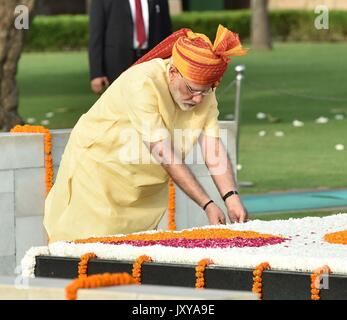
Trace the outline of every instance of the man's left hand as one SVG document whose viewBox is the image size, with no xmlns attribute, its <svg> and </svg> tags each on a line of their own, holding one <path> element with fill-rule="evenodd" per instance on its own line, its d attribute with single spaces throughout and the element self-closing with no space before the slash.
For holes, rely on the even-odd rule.
<svg viewBox="0 0 347 320">
<path fill-rule="evenodd" d="M 248 220 L 248 214 L 246 209 L 243 205 L 239 196 L 237 195 L 232 195 L 226 199 L 225 203 L 228 211 L 228 215 L 231 222 L 237 222 L 241 223 L 249 221 Z"/>
</svg>

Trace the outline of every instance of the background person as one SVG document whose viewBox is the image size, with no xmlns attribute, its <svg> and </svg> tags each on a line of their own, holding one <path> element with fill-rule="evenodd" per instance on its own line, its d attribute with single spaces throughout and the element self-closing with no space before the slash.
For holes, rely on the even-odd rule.
<svg viewBox="0 0 347 320">
<path fill-rule="evenodd" d="M 99 94 L 123 72 L 144 54 L 169 35 L 171 34 L 171 22 L 169 13 L 168 0 L 92 0 L 90 11 L 90 27 L 89 56 L 91 87 L 92 91 Z"/>
</svg>

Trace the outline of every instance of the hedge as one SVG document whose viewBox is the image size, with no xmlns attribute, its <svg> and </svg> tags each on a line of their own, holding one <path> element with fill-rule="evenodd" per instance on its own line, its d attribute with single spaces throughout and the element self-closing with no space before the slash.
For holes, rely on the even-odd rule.
<svg viewBox="0 0 347 320">
<path fill-rule="evenodd" d="M 84 15 L 60 15 L 58 16 L 37 16 L 33 21 L 28 31 L 25 46 L 25 50 L 29 51 L 58 50 L 72 50 L 86 48 L 88 44 L 88 16 Z M 270 11 L 270 25 L 273 39 L 281 41 L 347 41 L 347 11 L 329 11 L 329 30 L 317 30 L 314 26 L 314 21 L 317 16 L 313 11 L 293 10 L 283 10 L 279 11 Z M 250 37 L 250 28 L 251 12 L 247 10 L 230 11 L 226 10 L 224 11 L 208 12 L 187 12 L 172 16 L 173 29 L 177 30 L 184 27 L 190 28 L 196 32 L 204 33 L 214 40 L 215 31 L 219 23 L 233 30 L 237 31 L 243 41 L 248 41 Z"/>
<path fill-rule="evenodd" d="M 89 38 L 88 31 L 88 17 L 85 15 L 58 15 L 56 16 L 36 16 L 30 26 L 26 36 L 24 49 L 27 51 L 64 50 L 81 49 L 87 47 Z"/>
</svg>

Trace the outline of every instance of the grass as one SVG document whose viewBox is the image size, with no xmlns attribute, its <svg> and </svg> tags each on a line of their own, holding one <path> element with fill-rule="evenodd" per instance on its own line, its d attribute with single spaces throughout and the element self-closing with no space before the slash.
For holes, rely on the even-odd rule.
<svg viewBox="0 0 347 320">
<path fill-rule="evenodd" d="M 236 63 L 244 63 L 247 69 L 243 88 L 239 161 L 242 165 L 242 170 L 238 174 L 239 181 L 254 181 L 255 187 L 243 190 L 244 193 L 266 192 L 276 190 L 330 188 L 347 187 L 347 160 L 346 151 L 335 151 L 335 144 L 343 144 L 347 147 L 347 94 L 345 87 L 347 76 L 347 66 L 343 58 L 347 51 L 347 44 L 332 44 L 286 43 L 275 45 L 273 52 L 250 52 L 248 56 L 235 59 Z M 233 95 L 220 97 L 222 116 L 233 112 Z M 271 123 L 266 120 L 257 120 L 256 115 L 260 111 L 281 119 L 280 123 Z M 314 120 L 322 115 L 332 120 L 325 124 L 316 124 Z M 304 128 L 293 127 L 292 122 L 296 119 L 304 121 Z M 346 117 L 343 121 L 334 120 L 335 113 L 343 113 Z M 235 76 L 229 71 L 223 83 L 227 83 Z M 281 138 L 273 136 L 276 131 L 283 131 L 285 135 Z M 268 133 L 262 138 L 257 135 L 260 130 L 264 130 Z M 311 96 L 309 99 L 293 95 Z M 318 99 L 323 97 L 332 99 Z"/>
<path fill-rule="evenodd" d="M 63 53 L 24 53 L 20 61 L 19 66 L 18 80 L 20 91 L 20 113 L 24 119 L 35 118 L 38 124 L 45 119 L 45 114 L 49 112 L 54 112 L 55 116 L 50 121 L 49 128 L 72 128 L 80 116 L 90 108 L 97 98 L 91 91 L 89 87 L 88 60 L 86 52 L 65 52 Z"/>
<path fill-rule="evenodd" d="M 242 190 L 243 194 L 296 189 L 337 188 L 347 187 L 347 150 L 335 151 L 335 144 L 343 144 L 347 149 L 347 94 L 346 90 L 347 68 L 345 61 L 347 43 L 277 43 L 271 52 L 250 52 L 248 56 L 235 58 L 232 64 L 242 63 L 246 65 L 246 75 L 242 88 L 242 103 L 239 158 L 242 168 L 238 173 L 239 181 L 254 181 L 254 187 Z M 55 116 L 50 119 L 50 128 L 65 128 L 73 126 L 81 114 L 87 111 L 98 98 L 89 90 L 89 81 L 87 52 L 45 53 L 24 53 L 20 62 L 18 78 L 20 90 L 20 114 L 26 119 L 33 116 L 38 122 L 44 119 L 47 112 L 54 112 Z M 225 91 L 226 87 L 235 76 L 232 66 L 226 74 L 218 91 L 218 99 L 220 104 L 221 120 L 234 111 L 234 88 Z M 274 123 L 267 120 L 258 120 L 255 115 L 259 112 L 264 112 L 281 121 Z M 330 121 L 326 124 L 316 124 L 315 119 L 321 116 L 329 117 Z M 295 118 L 304 122 L 304 126 L 299 128 L 293 127 L 292 122 Z M 336 113 L 345 114 L 345 119 L 340 121 L 333 119 Z M 284 136 L 280 138 L 275 136 L 275 131 L 284 131 Z M 263 138 L 258 135 L 259 130 L 265 130 L 267 134 Z"/>
</svg>

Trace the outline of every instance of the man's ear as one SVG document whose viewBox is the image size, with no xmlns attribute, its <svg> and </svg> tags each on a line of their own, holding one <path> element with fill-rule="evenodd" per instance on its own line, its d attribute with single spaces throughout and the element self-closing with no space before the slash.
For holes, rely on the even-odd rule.
<svg viewBox="0 0 347 320">
<path fill-rule="evenodd" d="M 169 69 L 169 79 L 170 81 L 174 80 L 177 75 L 178 72 L 176 67 L 172 65 L 171 65 Z"/>
</svg>

